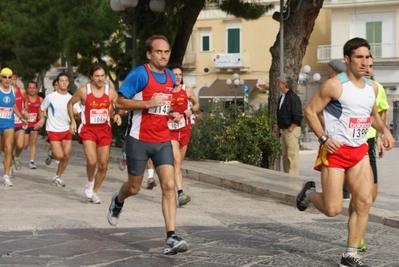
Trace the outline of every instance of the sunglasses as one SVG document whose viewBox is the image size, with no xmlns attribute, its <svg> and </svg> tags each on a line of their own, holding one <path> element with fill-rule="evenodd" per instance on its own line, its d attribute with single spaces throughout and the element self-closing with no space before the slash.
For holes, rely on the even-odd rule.
<svg viewBox="0 0 399 267">
<path fill-rule="evenodd" d="M 2 76 L 2 78 L 7 79 L 11 79 L 13 77 L 11 76 Z"/>
</svg>

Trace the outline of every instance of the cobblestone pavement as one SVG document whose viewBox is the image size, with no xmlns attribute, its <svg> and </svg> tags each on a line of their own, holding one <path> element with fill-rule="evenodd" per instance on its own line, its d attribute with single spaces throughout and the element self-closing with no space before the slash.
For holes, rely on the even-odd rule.
<svg viewBox="0 0 399 267">
<path fill-rule="evenodd" d="M 85 177 L 85 161 L 82 157 L 73 156 L 63 178 L 66 183 L 66 188 L 51 187 L 50 182 L 55 170 L 55 163 L 48 166 L 43 163 L 44 149 L 39 148 L 36 164 L 39 169 L 33 170 L 27 169 L 28 159 L 26 150 L 21 158 L 23 169 L 16 171 L 12 180 L 14 188 L 0 187 L 0 198 L 2 215 L 0 221 L 0 266 L 192 266 L 197 267 L 234 266 L 337 266 L 345 246 L 347 217 L 341 215 L 334 218 L 328 218 L 312 209 L 302 214 L 291 206 L 282 204 L 273 199 L 261 197 L 230 190 L 188 179 L 184 181 L 185 192 L 191 196 L 192 201 L 182 208 L 178 208 L 177 225 L 177 234 L 188 241 L 190 248 L 188 252 L 170 256 L 161 255 L 166 236 L 161 212 L 161 193 L 159 185 L 152 190 L 147 190 L 143 187 L 140 194 L 127 200 L 117 228 L 109 226 L 105 216 L 112 192 L 119 187 L 126 178 L 126 174 L 120 171 L 115 163 L 110 164 L 110 169 L 99 193 L 103 204 L 95 205 L 87 202 L 84 195 Z M 399 229 L 386 226 L 379 223 L 370 223 L 365 237 L 370 251 L 362 254 L 364 262 L 372 266 L 399 266 Z"/>
</svg>

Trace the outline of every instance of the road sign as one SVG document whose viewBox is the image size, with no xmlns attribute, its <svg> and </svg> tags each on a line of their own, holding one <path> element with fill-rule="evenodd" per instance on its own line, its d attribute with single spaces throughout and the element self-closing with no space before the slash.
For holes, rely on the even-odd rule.
<svg viewBox="0 0 399 267">
<path fill-rule="evenodd" d="M 243 85 L 244 93 L 247 94 L 248 94 L 250 89 L 249 85 L 245 84 Z"/>
</svg>

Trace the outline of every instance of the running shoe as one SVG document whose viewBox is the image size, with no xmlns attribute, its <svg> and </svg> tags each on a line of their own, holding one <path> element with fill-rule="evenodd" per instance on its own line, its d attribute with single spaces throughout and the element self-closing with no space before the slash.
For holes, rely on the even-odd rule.
<svg viewBox="0 0 399 267">
<path fill-rule="evenodd" d="M 310 201 L 307 197 L 306 199 L 306 192 L 307 190 L 311 190 L 315 191 L 316 189 L 315 183 L 313 181 L 309 181 L 307 182 L 306 182 L 297 197 L 297 207 L 299 211 L 305 211 L 310 203 Z"/>
<path fill-rule="evenodd" d="M 52 151 L 50 146 L 47 151 L 47 154 L 45 158 L 45 163 L 46 165 L 50 165 L 53 158 L 52 157 Z"/>
<path fill-rule="evenodd" d="M 91 199 L 93 204 L 101 204 L 101 200 L 96 193 L 93 193 L 92 197 Z"/>
<path fill-rule="evenodd" d="M 19 157 L 13 156 L 13 162 L 16 170 L 20 170 L 21 168 L 20 160 Z"/>
<path fill-rule="evenodd" d="M 190 196 L 186 195 L 185 193 L 181 193 L 178 198 L 178 203 L 180 207 L 186 204 L 191 201 L 191 200 Z"/>
<path fill-rule="evenodd" d="M 65 183 L 64 182 L 59 176 L 55 176 L 52 180 L 52 185 L 54 186 L 61 187 L 65 187 Z"/>
<path fill-rule="evenodd" d="M 37 169 L 36 165 L 35 165 L 34 161 L 30 161 L 29 165 L 30 169 Z"/>
<path fill-rule="evenodd" d="M 179 237 L 175 235 L 173 235 L 167 239 L 166 242 L 164 249 L 164 254 L 167 255 L 171 255 L 176 254 L 180 252 L 186 252 L 188 249 L 188 245 L 186 241 Z"/>
<path fill-rule="evenodd" d="M 345 258 L 343 253 L 341 260 L 340 267 L 370 267 L 367 265 L 363 264 L 359 257 L 357 253 L 346 257 Z"/>
<path fill-rule="evenodd" d="M 151 178 L 148 178 L 147 182 L 147 186 L 146 188 L 151 190 L 152 188 L 157 186 L 157 184 L 154 178 L 153 177 L 149 177 Z"/>
<path fill-rule="evenodd" d="M 126 168 L 126 160 L 121 158 L 118 158 L 117 160 L 119 165 L 119 169 L 122 171 L 124 171 Z"/>
<path fill-rule="evenodd" d="M 10 182 L 10 178 L 9 175 L 4 175 L 3 178 L 3 185 L 6 187 L 12 187 L 13 185 L 11 181 Z"/>
<path fill-rule="evenodd" d="M 116 190 L 113 194 L 111 198 L 111 202 L 109 207 L 107 211 L 107 218 L 110 225 L 115 226 L 117 225 L 119 218 L 120 215 L 122 211 L 123 207 L 118 208 L 115 203 L 115 199 L 119 194 L 119 190 Z"/>
<path fill-rule="evenodd" d="M 367 252 L 368 248 L 363 237 L 362 238 L 360 244 L 359 243 L 358 250 L 356 251 L 361 252 Z"/>
<path fill-rule="evenodd" d="M 94 180 L 93 182 L 89 182 L 89 180 L 86 184 L 85 189 L 85 194 L 88 200 L 91 201 L 92 201 L 93 194 Z"/>
</svg>

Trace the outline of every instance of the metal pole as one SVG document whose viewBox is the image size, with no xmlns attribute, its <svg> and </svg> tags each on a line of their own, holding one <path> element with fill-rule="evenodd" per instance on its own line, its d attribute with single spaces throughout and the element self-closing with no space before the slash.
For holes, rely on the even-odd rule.
<svg viewBox="0 0 399 267">
<path fill-rule="evenodd" d="M 284 72 L 284 16 L 283 14 L 284 0 L 280 0 L 280 32 L 279 45 L 280 61 L 279 59 L 280 65 L 280 74 L 281 76 Z M 282 158 L 280 155 L 279 162 L 279 169 L 282 173 L 283 171 L 283 167 Z M 281 138 L 279 138 L 280 140 L 280 144 L 281 142 Z M 280 94 L 281 96 L 281 91 Z"/>
<path fill-rule="evenodd" d="M 307 123 L 305 127 L 305 132 L 303 138 L 302 137 L 302 142 L 311 142 L 311 140 L 309 134 L 309 127 Z M 305 80 L 305 107 L 307 104 L 307 99 L 308 87 L 308 83 L 309 81 L 307 77 Z"/>
<path fill-rule="evenodd" d="M 136 8 L 133 8 L 132 11 L 132 22 L 133 20 L 132 27 L 132 69 L 134 69 L 137 65 L 136 61 L 137 55 L 136 47 L 137 41 L 137 23 Z"/>
</svg>

